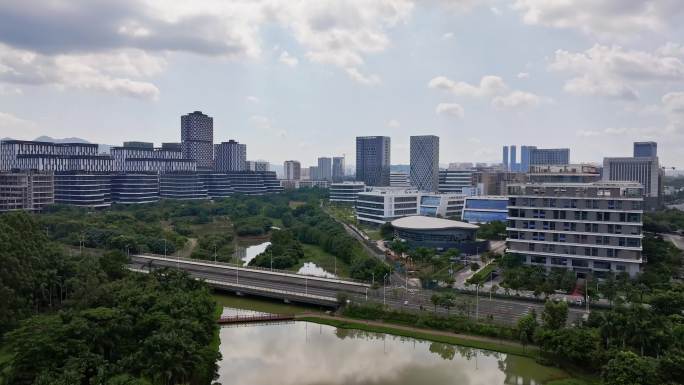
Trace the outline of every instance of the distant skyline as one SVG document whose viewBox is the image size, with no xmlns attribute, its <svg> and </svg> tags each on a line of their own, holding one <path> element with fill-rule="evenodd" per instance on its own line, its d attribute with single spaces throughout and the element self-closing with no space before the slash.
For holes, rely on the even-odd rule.
<svg viewBox="0 0 684 385">
<path fill-rule="evenodd" d="M 531 145 L 546 148 L 570 147 L 572 162 L 601 162 L 603 157 L 632 155 L 632 141 L 656 141 L 662 166 L 684 168 L 684 49 L 684 2 L 677 0 L 642 1 L 448 0 L 307 1 L 293 2 L 282 0 L 172 2 L 156 0 L 51 1 L 0 2 L 0 136 L 30 140 L 42 135 L 58 138 L 75 137 L 102 144 L 119 145 L 124 141 L 180 142 L 180 116 L 199 109 L 214 118 L 214 143 L 234 139 L 247 145 L 247 159 L 264 159 L 279 165 L 290 158 L 302 161 L 302 166 L 315 165 L 318 157 L 346 156 L 348 166 L 355 163 L 355 136 L 391 136 L 392 164 L 409 164 L 409 136 L 434 134 L 440 137 L 440 162 L 500 162 L 502 145 Z"/>
</svg>

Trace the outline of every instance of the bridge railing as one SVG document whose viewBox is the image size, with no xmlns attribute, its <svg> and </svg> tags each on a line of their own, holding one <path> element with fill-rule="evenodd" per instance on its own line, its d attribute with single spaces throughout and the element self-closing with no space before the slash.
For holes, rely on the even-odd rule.
<svg viewBox="0 0 684 385">
<path fill-rule="evenodd" d="M 166 256 L 158 254 L 148 253 L 142 253 L 137 255 L 142 257 L 146 256 L 160 258 L 165 258 L 171 260 L 177 260 L 187 262 L 193 262 L 208 263 L 233 268 L 238 268 L 244 270 L 248 270 L 268 272 L 273 272 L 295 276 L 302 278 L 312 279 L 322 279 L 332 281 L 336 281 L 339 283 L 349 283 L 365 285 L 370 284 L 367 281 L 349 278 L 329 277 L 325 277 L 310 275 L 300 274 L 292 271 L 279 269 L 273 269 L 255 266 L 247 266 L 224 262 L 219 261 L 205 260 L 187 258 L 171 256 Z"/>
</svg>

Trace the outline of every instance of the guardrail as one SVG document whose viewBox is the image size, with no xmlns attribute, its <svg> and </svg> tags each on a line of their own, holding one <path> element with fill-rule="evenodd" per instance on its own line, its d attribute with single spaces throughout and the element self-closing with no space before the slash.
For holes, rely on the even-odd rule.
<svg viewBox="0 0 684 385">
<path fill-rule="evenodd" d="M 287 276 L 295 278 L 304 279 L 323 281 L 327 282 L 354 285 L 366 287 L 371 287 L 366 281 L 351 279 L 329 278 L 295 273 L 291 271 L 251 266 L 247 267 L 230 263 L 215 261 L 199 260 L 177 257 L 172 257 L 146 253 L 133 255 L 133 257 L 157 259 L 169 262 L 181 262 L 187 264 L 191 264 L 233 269 L 266 273 L 271 274 Z"/>
</svg>

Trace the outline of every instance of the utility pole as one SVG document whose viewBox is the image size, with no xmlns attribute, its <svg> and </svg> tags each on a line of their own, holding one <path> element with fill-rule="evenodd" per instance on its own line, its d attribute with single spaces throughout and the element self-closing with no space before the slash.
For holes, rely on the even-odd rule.
<svg viewBox="0 0 684 385">
<path fill-rule="evenodd" d="M 214 261 L 216 264 L 217 260 L 217 248 L 215 243 L 214 245 Z"/>
<path fill-rule="evenodd" d="M 164 239 L 164 255 L 166 258 L 167 254 L 167 241 L 165 237 Z"/>
<path fill-rule="evenodd" d="M 383 307 L 386 303 L 386 285 L 385 281 L 388 274 L 386 273 L 383 278 Z"/>
</svg>

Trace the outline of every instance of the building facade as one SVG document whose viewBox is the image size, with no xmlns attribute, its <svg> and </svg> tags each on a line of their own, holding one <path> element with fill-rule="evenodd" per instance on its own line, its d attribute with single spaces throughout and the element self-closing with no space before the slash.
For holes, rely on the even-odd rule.
<svg viewBox="0 0 684 385">
<path fill-rule="evenodd" d="M 557 184 L 551 183 L 510 185 L 509 190 L 507 228 L 507 252 L 521 255 L 526 264 L 544 267 L 548 270 L 555 267 L 575 271 L 580 278 L 590 273 L 601 278 L 610 273 L 626 273 L 632 276 L 637 274 L 643 261 L 642 252 L 643 187 L 637 182 L 597 182 L 583 184 Z"/>
<path fill-rule="evenodd" d="M 144 204 L 157 202 L 160 198 L 159 191 L 159 177 L 157 173 L 140 174 L 126 173 L 112 175 L 111 184 L 111 198 L 113 203 L 120 204 Z"/>
<path fill-rule="evenodd" d="M 503 165 L 505 171 L 518 172 L 528 172 L 531 165 L 554 165 L 569 164 L 570 156 L 570 150 L 566 148 L 544 149 L 525 145 L 521 146 L 521 150 L 520 163 L 517 159 L 517 147 L 514 145 L 503 147 Z"/>
<path fill-rule="evenodd" d="M 200 111 L 194 111 L 194 112 L 181 116 L 181 142 L 183 157 L 187 159 L 195 160 L 197 164 L 198 169 L 212 169 L 214 165 L 213 124 L 213 118 L 204 114 Z"/>
<path fill-rule="evenodd" d="M 101 173 L 97 174 L 78 171 L 55 173 L 54 178 L 54 193 L 55 203 L 96 209 L 97 208 L 105 208 L 111 206 L 111 191 L 112 175 L 108 173 Z"/>
<path fill-rule="evenodd" d="M 216 156 L 215 161 L 215 170 L 221 173 L 239 171 L 247 171 L 247 162 L 246 158 L 247 154 L 247 149 L 245 144 L 241 144 L 234 140 L 229 140 L 228 142 L 224 142 L 215 145 Z"/>
<path fill-rule="evenodd" d="M 54 203 L 54 176 L 52 172 L 21 171 L 9 172 L 0 171 L 0 211 L 26 210 L 33 211 L 40 211 L 46 206 Z"/>
<path fill-rule="evenodd" d="M 345 174 L 345 157 L 332 157 L 332 182 L 340 182 L 344 180 Z"/>
<path fill-rule="evenodd" d="M 203 200 L 209 198 L 207 190 L 196 172 L 192 173 L 184 173 L 179 172 L 175 173 L 166 173 L 160 175 L 160 197 L 164 199 L 179 200 Z"/>
<path fill-rule="evenodd" d="M 604 158 L 603 173 L 603 181 L 633 181 L 641 183 L 644 188 L 644 194 L 646 202 L 646 208 L 649 210 L 657 209 L 661 204 L 662 190 L 664 173 L 659 164 L 658 158 L 640 157 L 624 157 L 620 158 L 615 157 L 611 158 Z"/>
<path fill-rule="evenodd" d="M 487 250 L 488 241 L 477 242 L 476 237 L 478 226 L 472 224 L 451 220 L 422 216 L 411 216 L 393 220 L 392 224 L 395 230 L 395 238 L 407 243 L 409 247 L 414 248 L 420 247 L 433 248 L 440 250 L 444 250 L 456 248 L 467 254 L 472 254 L 482 252 Z"/>
<path fill-rule="evenodd" d="M 601 170 L 598 166 L 590 164 L 554 165 L 531 165 L 527 174 L 528 180 L 534 183 L 589 183 L 601 180 Z"/>
<path fill-rule="evenodd" d="M 360 222 L 373 225 L 380 225 L 398 218 L 414 215 L 420 215 L 437 217 L 460 218 L 465 196 L 458 194 L 444 194 L 420 192 L 414 189 L 382 188 L 374 188 L 369 191 L 357 193 L 356 208 L 357 218 Z"/>
<path fill-rule="evenodd" d="M 113 158 L 113 168 L 115 172 L 124 173 L 135 173 L 139 174 L 152 173 L 181 172 L 193 172 L 197 170 L 196 161 L 183 158 L 183 153 L 178 147 L 167 144 L 165 147 L 155 148 L 153 143 L 141 142 L 125 142 L 123 146 L 119 147 L 112 147 L 109 152 Z"/>
<path fill-rule="evenodd" d="M 410 183 L 408 174 L 401 172 L 391 172 L 390 175 L 390 187 L 392 187 L 409 188 L 411 184 Z"/>
<path fill-rule="evenodd" d="M 364 192 L 366 188 L 364 182 L 343 182 L 341 183 L 334 183 L 330 184 L 329 200 L 332 202 L 336 202 L 349 203 L 354 204 L 357 199 L 359 193 Z"/>
<path fill-rule="evenodd" d="M 506 196 L 473 196 L 465 198 L 461 219 L 469 223 L 488 223 L 496 221 L 505 223 L 507 219 L 508 209 L 507 210 L 508 200 Z"/>
<path fill-rule="evenodd" d="M 302 179 L 301 176 L 301 162 L 293 160 L 288 160 L 284 162 L 284 174 L 286 180 L 298 180 Z"/>
<path fill-rule="evenodd" d="M 267 161 L 259 160 L 255 160 L 257 161 L 247 161 L 247 171 L 256 171 L 260 172 L 265 171 L 270 171 L 270 163 Z"/>
<path fill-rule="evenodd" d="M 437 192 L 439 185 L 439 137 L 434 135 L 426 135 L 422 136 L 410 136 L 410 176 L 411 184 L 420 191 Z"/>
<path fill-rule="evenodd" d="M 634 142 L 633 147 L 633 157 L 657 157 L 657 142 Z"/>
<path fill-rule="evenodd" d="M 319 157 L 317 161 L 317 167 L 318 179 L 323 180 L 332 181 L 332 158 L 328 157 Z"/>
<path fill-rule="evenodd" d="M 441 193 L 450 193 L 463 194 L 465 189 L 476 187 L 473 181 L 474 174 L 473 171 L 457 170 L 440 170 L 438 174 L 439 179 L 438 190 Z"/>
<path fill-rule="evenodd" d="M 379 136 L 356 137 L 356 180 L 363 182 L 369 186 L 389 186 L 390 182 L 389 178 L 390 174 L 391 154 L 391 137 Z"/>
<path fill-rule="evenodd" d="M 60 143 L 29 141 L 7 140 L 0 142 L 0 170 L 7 171 L 16 169 L 21 170 L 53 171 L 58 172 L 80 171 L 91 172 L 113 172 L 113 158 L 109 155 L 98 155 L 98 145 L 83 143 Z"/>
</svg>

